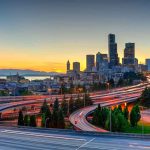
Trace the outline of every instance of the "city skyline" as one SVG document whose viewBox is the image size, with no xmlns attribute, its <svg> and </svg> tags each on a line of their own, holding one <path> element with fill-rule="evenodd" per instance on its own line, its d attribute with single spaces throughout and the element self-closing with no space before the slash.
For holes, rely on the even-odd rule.
<svg viewBox="0 0 150 150">
<path fill-rule="evenodd" d="M 44 3 L 39 0 L 35 1 L 35 0 L 20 1 L 14 0 L 13 2 L 9 1 L 1 1 L 0 8 L 1 23 L 0 30 L 0 47 L 1 53 L 0 58 L 1 60 L 0 69 L 8 68 L 21 69 L 29 69 L 43 71 L 47 71 L 66 72 L 66 61 L 69 59 L 71 63 L 77 61 L 81 63 L 81 70 L 86 69 L 86 54 L 95 54 L 99 52 L 108 54 L 108 34 L 112 33 L 116 35 L 116 42 L 118 45 L 118 54 L 121 60 L 123 56 L 123 52 L 125 47 L 125 43 L 131 42 L 135 44 L 136 58 L 138 58 L 139 62 L 145 63 L 145 59 L 150 57 L 150 52 L 149 54 L 150 46 L 149 41 L 150 37 L 149 28 L 150 22 L 148 19 L 150 11 L 149 6 L 150 2 L 148 0 L 138 1 L 133 0 L 132 2 L 128 0 L 126 2 L 117 0 L 112 1 L 108 0 L 94 0 L 94 2 L 89 0 L 79 1 L 81 0 L 72 1 L 64 0 L 60 1 L 44 0 Z"/>
</svg>

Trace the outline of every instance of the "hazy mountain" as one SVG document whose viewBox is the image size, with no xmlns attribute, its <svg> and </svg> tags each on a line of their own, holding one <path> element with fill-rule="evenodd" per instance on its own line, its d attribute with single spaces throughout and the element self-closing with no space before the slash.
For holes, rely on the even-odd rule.
<svg viewBox="0 0 150 150">
<path fill-rule="evenodd" d="M 40 71 L 28 70 L 14 69 L 0 69 L 0 76 L 14 75 L 17 74 L 18 71 L 19 75 L 26 76 L 47 76 L 52 75 L 56 75 L 59 73 L 53 72 L 48 72 Z"/>
</svg>

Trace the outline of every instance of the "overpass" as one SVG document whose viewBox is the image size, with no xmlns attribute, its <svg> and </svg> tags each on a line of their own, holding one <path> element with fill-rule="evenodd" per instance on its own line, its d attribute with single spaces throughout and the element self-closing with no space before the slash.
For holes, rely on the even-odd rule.
<svg viewBox="0 0 150 150">
<path fill-rule="evenodd" d="M 125 88 L 114 91 L 109 92 L 109 93 L 98 96 L 96 94 L 96 98 L 100 100 L 94 100 L 94 105 L 92 106 L 86 107 L 78 110 L 72 113 L 69 118 L 70 122 L 78 129 L 83 130 L 81 131 L 86 131 L 103 132 L 109 132 L 105 130 L 104 130 L 89 123 L 86 119 L 87 116 L 91 113 L 97 108 L 97 104 L 101 104 L 101 107 L 110 107 L 112 106 L 135 101 L 138 97 L 139 98 L 143 90 L 146 86 L 149 87 L 150 87 L 150 82 L 142 84 L 141 84 L 127 88 Z M 112 99 L 110 100 L 106 100 L 102 101 L 99 99 L 110 97 L 111 95 Z M 94 95 L 92 98 L 96 99 L 95 98 Z"/>
</svg>

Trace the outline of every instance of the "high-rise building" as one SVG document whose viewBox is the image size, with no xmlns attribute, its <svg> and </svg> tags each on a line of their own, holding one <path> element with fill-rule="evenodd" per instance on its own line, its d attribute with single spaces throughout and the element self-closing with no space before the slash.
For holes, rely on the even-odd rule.
<svg viewBox="0 0 150 150">
<path fill-rule="evenodd" d="M 150 71 L 150 59 L 146 59 L 146 63 L 148 71 Z"/>
<path fill-rule="evenodd" d="M 67 64 L 67 72 L 70 71 L 70 63 L 68 59 Z"/>
<path fill-rule="evenodd" d="M 108 45 L 109 59 L 109 65 L 111 69 L 114 65 L 115 66 L 119 65 L 119 60 L 117 50 L 117 44 L 115 40 L 115 34 L 109 34 L 108 37 Z"/>
<path fill-rule="evenodd" d="M 80 71 L 80 63 L 78 62 L 73 62 L 73 71 L 77 73 L 81 72 Z"/>
<path fill-rule="evenodd" d="M 102 54 L 99 52 L 96 54 L 96 67 L 97 71 L 98 71 L 101 64 L 102 64 L 103 60 Z"/>
<path fill-rule="evenodd" d="M 139 64 L 138 67 L 138 71 L 141 72 L 145 72 L 149 69 L 147 69 L 147 65 L 143 64 Z"/>
<path fill-rule="evenodd" d="M 108 59 L 107 54 L 101 54 L 99 51 L 96 55 L 96 67 L 97 71 L 99 71 L 101 67 L 101 66 L 105 66 L 107 69 L 108 63 Z"/>
<path fill-rule="evenodd" d="M 135 43 L 126 43 L 125 45 L 124 54 L 124 58 L 122 60 L 123 65 L 131 68 L 135 68 L 137 64 L 137 59 L 135 57 Z"/>
<path fill-rule="evenodd" d="M 86 55 L 86 71 L 91 72 L 89 71 L 93 71 L 92 70 L 95 65 L 95 56 L 93 55 Z"/>
</svg>

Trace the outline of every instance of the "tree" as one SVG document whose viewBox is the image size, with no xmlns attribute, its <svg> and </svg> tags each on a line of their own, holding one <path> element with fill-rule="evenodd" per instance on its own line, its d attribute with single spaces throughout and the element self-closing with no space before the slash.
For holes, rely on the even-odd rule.
<svg viewBox="0 0 150 150">
<path fill-rule="evenodd" d="M 105 127 L 107 119 L 109 115 L 109 111 L 107 107 L 106 109 L 105 107 L 101 109 L 102 118 L 101 125 L 103 128 Z"/>
<path fill-rule="evenodd" d="M 123 78 L 120 78 L 117 84 L 118 87 L 119 85 L 119 87 L 124 85 L 124 81 Z"/>
<path fill-rule="evenodd" d="M 113 132 L 117 131 L 118 127 L 116 113 L 115 115 L 114 111 L 112 111 L 111 116 L 111 121 L 110 118 L 110 112 L 108 118 L 107 117 L 106 125 L 105 126 L 107 130 L 110 130 L 110 120 L 111 122 L 111 131 Z"/>
<path fill-rule="evenodd" d="M 125 131 L 128 125 L 128 123 L 126 119 L 122 113 L 118 113 L 117 118 L 117 130 L 118 132 L 122 132 Z"/>
<path fill-rule="evenodd" d="M 123 113 L 121 105 L 118 106 L 118 111 L 121 113 Z"/>
<path fill-rule="evenodd" d="M 102 105 L 98 104 L 98 108 L 97 108 L 100 112 L 102 110 L 101 106 Z"/>
<path fill-rule="evenodd" d="M 99 104 L 97 108 L 94 112 L 93 115 L 93 119 L 92 120 L 93 124 L 101 127 L 105 128 L 105 125 L 109 114 L 109 110 L 106 108 L 101 108 L 101 107 Z"/>
<path fill-rule="evenodd" d="M 54 110 L 53 111 L 52 119 L 53 125 L 52 126 L 53 128 L 57 128 L 58 126 L 58 111 Z"/>
<path fill-rule="evenodd" d="M 50 111 L 48 122 L 48 127 L 50 127 L 51 128 L 53 124 L 52 123 L 52 115 Z M 47 125 L 46 124 L 46 126 L 47 126 Z"/>
<path fill-rule="evenodd" d="M 49 108 L 46 100 L 44 100 L 43 105 L 41 107 L 40 113 L 46 113 L 47 111 L 48 109 L 49 111 Z"/>
<path fill-rule="evenodd" d="M 63 113 L 61 109 L 60 109 L 58 113 L 58 122 L 57 127 L 63 129 L 65 128 L 65 123 Z"/>
<path fill-rule="evenodd" d="M 55 99 L 53 109 L 56 111 L 60 110 L 59 109 L 59 102 L 57 97 L 56 100 Z"/>
<path fill-rule="evenodd" d="M 41 126 L 44 127 L 45 127 L 46 117 L 44 112 L 42 115 L 42 117 Z"/>
<path fill-rule="evenodd" d="M 98 123 L 99 121 L 98 116 L 99 118 L 99 111 L 100 110 L 96 109 L 93 114 L 93 116 L 92 123 L 97 126 L 100 124 Z"/>
<path fill-rule="evenodd" d="M 71 113 L 75 110 L 74 107 L 75 109 L 74 105 L 74 101 L 71 95 L 69 102 L 69 113 Z"/>
<path fill-rule="evenodd" d="M 91 99 L 89 94 L 85 94 L 85 106 L 89 106 L 93 104 L 92 99 Z"/>
<path fill-rule="evenodd" d="M 61 102 L 61 106 L 62 110 L 65 116 L 67 115 L 68 107 L 68 103 L 66 99 L 65 98 L 64 96 L 62 103 Z"/>
<path fill-rule="evenodd" d="M 135 105 L 132 109 L 130 115 L 130 122 L 132 127 L 137 126 L 137 124 L 141 117 L 140 110 L 138 105 Z"/>
<path fill-rule="evenodd" d="M 114 79 L 113 78 L 108 81 L 110 85 L 110 87 L 114 87 L 115 85 Z"/>
<path fill-rule="evenodd" d="M 140 99 L 140 104 L 145 107 L 150 107 L 150 88 L 145 88 L 145 89 L 142 93 Z"/>
<path fill-rule="evenodd" d="M 24 120 L 22 110 L 20 110 L 19 113 L 18 120 L 18 124 L 19 126 L 23 126 L 24 124 Z"/>
<path fill-rule="evenodd" d="M 80 109 L 82 106 L 82 99 L 81 101 L 79 94 L 77 98 L 75 101 L 74 106 L 75 104 L 75 109 Z"/>
<path fill-rule="evenodd" d="M 129 113 L 127 105 L 124 109 L 123 113 L 126 120 L 128 120 L 129 116 Z"/>
<path fill-rule="evenodd" d="M 109 112 L 109 117 L 107 118 L 106 125 L 106 129 L 108 129 L 109 131 L 110 127 L 110 120 L 111 122 L 111 131 L 113 132 L 117 132 L 115 131 L 120 132 L 125 131 L 128 125 L 128 122 L 121 111 L 120 110 L 119 106 L 117 109 L 116 107 L 113 111 L 112 109 L 111 116 L 111 121 L 110 118 L 110 114 Z"/>
<path fill-rule="evenodd" d="M 30 116 L 30 126 L 35 127 L 36 127 L 36 119 L 35 115 L 31 115 L 33 116 Z"/>
<path fill-rule="evenodd" d="M 29 126 L 30 123 L 30 119 L 29 115 L 25 115 L 24 120 L 24 124 L 25 126 Z"/>
</svg>

